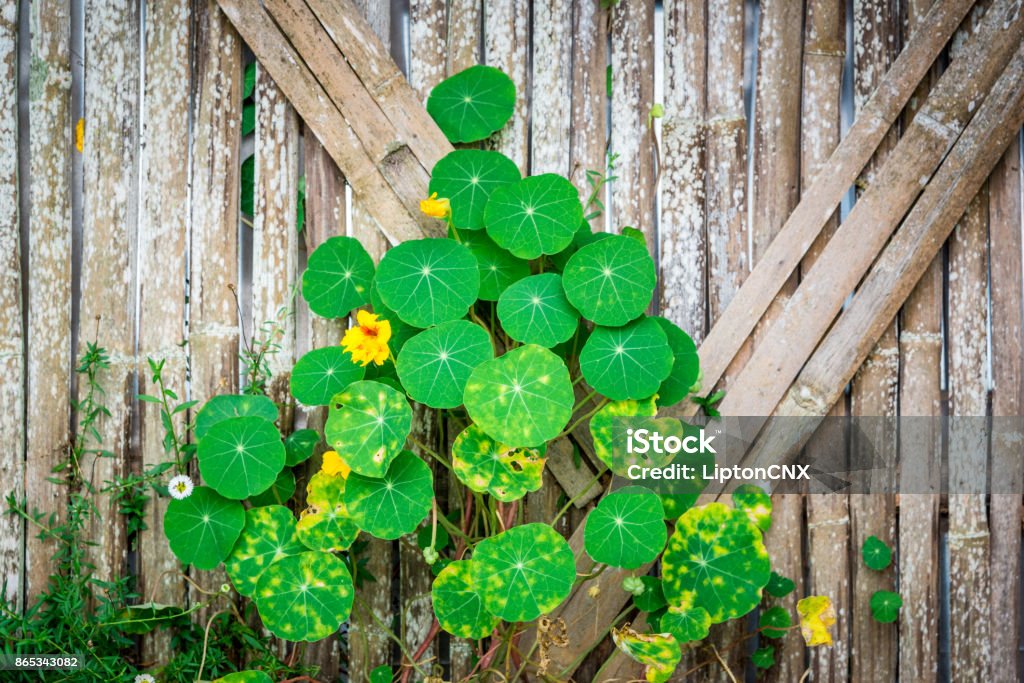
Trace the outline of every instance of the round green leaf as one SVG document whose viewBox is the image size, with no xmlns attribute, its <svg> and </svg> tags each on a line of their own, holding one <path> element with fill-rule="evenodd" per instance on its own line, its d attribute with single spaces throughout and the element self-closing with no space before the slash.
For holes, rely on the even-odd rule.
<svg viewBox="0 0 1024 683">
<path fill-rule="evenodd" d="M 451 562 L 438 575 L 433 584 L 431 593 L 433 608 L 441 628 L 453 635 L 463 638 L 477 639 L 485 637 L 491 633 L 500 620 L 486 611 L 480 596 L 474 586 L 471 567 L 472 561 L 463 560 Z"/>
<path fill-rule="evenodd" d="M 297 526 L 297 539 L 308 548 L 327 552 L 347 549 L 355 540 L 358 535 L 359 529 L 349 515 L 344 503 L 345 477 L 319 472 L 312 476 L 307 486 L 307 509 L 303 511 Z"/>
<path fill-rule="evenodd" d="M 210 399 L 197 414 L 194 432 L 196 439 L 202 439 L 210 428 L 221 421 L 235 417 L 250 416 L 261 417 L 274 423 L 278 418 L 278 408 L 269 397 L 261 395 L 235 395 L 225 394 L 216 396 Z"/>
<path fill-rule="evenodd" d="M 653 612 L 664 608 L 667 604 L 661 584 L 661 579 L 650 576 L 642 576 L 640 579 L 644 586 L 644 591 L 639 595 L 634 596 L 634 603 L 639 610 L 647 612 Z"/>
<path fill-rule="evenodd" d="M 734 507 L 745 512 L 753 523 L 762 531 L 770 529 L 772 521 L 772 503 L 770 495 L 756 485 L 750 484 L 744 484 L 737 487 L 731 495 Z"/>
<path fill-rule="evenodd" d="M 482 363 L 493 358 L 493 350 L 489 333 L 477 324 L 463 320 L 453 320 L 422 331 L 407 342 L 398 358 L 397 365 L 398 376 L 411 398 L 432 408 L 454 408 L 461 405 L 466 384 L 473 370 Z"/>
<path fill-rule="evenodd" d="M 412 419 L 412 410 L 405 396 L 395 389 L 380 382 L 364 380 L 350 385 L 332 400 L 325 428 L 325 439 L 332 449 L 345 456 L 346 461 L 353 470 L 365 476 L 382 476 L 395 456 L 399 453 L 410 431 Z"/>
<path fill-rule="evenodd" d="M 284 557 L 301 553 L 306 549 L 295 538 L 296 523 L 291 511 L 280 505 L 251 508 L 246 512 L 245 526 L 231 553 L 225 561 L 225 569 L 235 588 L 241 595 L 250 596 L 255 592 L 260 577 L 269 566 Z"/>
<path fill-rule="evenodd" d="M 615 463 L 614 444 L 626 444 L 625 431 L 633 421 L 623 418 L 642 417 L 653 417 L 658 412 L 653 396 L 640 400 L 626 400 L 609 402 L 590 418 L 589 428 L 594 444 L 595 455 L 610 468 L 623 471 L 619 473 L 624 475 L 623 462 Z"/>
<path fill-rule="evenodd" d="M 556 254 L 570 245 L 582 219 L 582 207 L 577 189 L 564 177 L 554 174 L 544 174 L 526 178 L 516 183 L 499 188 L 492 195 L 486 206 L 484 216 L 487 232 L 496 243 L 520 258 L 533 259 L 545 254 Z"/>
<path fill-rule="evenodd" d="M 672 370 L 673 356 L 664 333 L 656 321 L 649 318 L 644 318 L 618 328 L 596 327 L 581 351 L 580 362 L 581 372 L 588 383 L 601 394 L 614 400 L 637 399 L 648 398 L 657 392 L 662 382 Z"/>
<path fill-rule="evenodd" d="M 452 143 L 480 141 L 504 126 L 514 111 L 516 91 L 513 81 L 500 70 L 489 66 L 475 65 L 446 79 L 433 88 L 427 102 L 427 111 Z"/>
<path fill-rule="evenodd" d="M 479 299 L 487 301 L 497 301 L 500 295 L 509 285 L 530 275 L 530 267 L 529 262 L 516 257 L 506 250 L 496 245 L 483 230 L 461 230 L 459 234 L 460 241 L 471 251 L 478 261 L 480 277 Z"/>
<path fill-rule="evenodd" d="M 745 615 L 760 603 L 762 588 L 767 584 L 770 574 L 770 563 L 760 532 L 743 511 L 734 510 L 721 503 L 711 503 L 688 511 L 680 517 L 662 558 L 663 589 L 670 605 L 682 605 L 685 590 L 696 593 L 694 605 L 705 608 L 714 624 Z"/>
<path fill-rule="evenodd" d="M 774 597 L 779 598 L 785 597 L 795 589 L 795 583 L 790 579 L 772 571 L 768 583 L 765 587 L 765 592 Z"/>
<path fill-rule="evenodd" d="M 480 279 L 477 260 L 465 246 L 449 239 L 429 238 L 404 242 L 386 252 L 379 265 L 375 283 L 384 304 L 398 315 L 404 322 L 415 327 L 423 328 L 464 317 L 477 298 Z"/>
<path fill-rule="evenodd" d="M 287 436 L 285 440 L 286 456 L 286 467 L 293 467 L 309 459 L 313 454 L 316 447 L 320 440 L 320 436 L 318 432 L 312 429 L 300 429 Z"/>
<path fill-rule="evenodd" d="M 265 626 L 280 638 L 292 641 L 312 641 L 322 639 L 334 633 L 349 616 L 354 598 L 354 590 L 351 576 L 343 561 L 332 554 L 311 551 L 286 557 L 270 565 L 260 578 L 255 594 L 258 611 Z"/>
<path fill-rule="evenodd" d="M 789 626 L 791 626 L 791 620 L 790 613 L 784 608 L 780 606 L 774 606 L 761 612 L 759 620 L 759 628 L 763 629 L 761 632 L 765 637 L 775 639 L 784 637 Z"/>
<path fill-rule="evenodd" d="M 369 302 L 369 289 L 374 276 L 374 262 L 358 239 L 345 236 L 336 236 L 328 239 L 310 254 L 302 280 L 302 293 L 312 311 L 320 316 L 328 318 L 339 318 L 348 315 L 352 310 Z"/>
<path fill-rule="evenodd" d="M 550 348 L 571 338 L 578 327 L 579 315 L 565 297 L 561 281 L 561 276 L 555 273 L 546 273 L 525 278 L 507 287 L 498 300 L 497 312 L 503 328 L 510 337 L 524 343 L 536 344 Z"/>
<path fill-rule="evenodd" d="M 455 440 L 452 447 L 453 469 L 457 477 L 473 491 L 491 494 L 503 503 L 520 499 L 528 492 L 539 490 L 543 482 L 543 471 L 545 462 L 542 451 L 532 448 L 511 448 L 494 440 L 475 424 L 471 424 Z"/>
<path fill-rule="evenodd" d="M 217 422 L 199 441 L 197 449 L 200 472 L 204 481 L 223 496 L 239 500 L 266 490 L 274 483 L 285 464 L 285 448 L 280 435 L 273 423 L 261 417 L 237 417 Z"/>
<path fill-rule="evenodd" d="M 457 230 L 470 229 L 475 230 L 484 228 L 484 208 L 491 194 L 498 188 L 520 180 L 522 175 L 513 161 L 499 152 L 475 149 L 460 149 L 449 153 L 434 166 L 429 185 L 429 192 L 450 200 L 451 219 Z"/>
<path fill-rule="evenodd" d="M 376 537 L 391 540 L 414 531 L 418 524 L 430 513 L 433 497 L 433 482 L 430 467 L 414 454 L 408 451 L 401 451 L 381 479 L 362 476 L 354 472 L 350 474 L 345 489 L 345 502 L 348 512 L 359 527 Z"/>
<path fill-rule="evenodd" d="M 657 402 L 659 407 L 665 407 L 674 405 L 686 397 L 699 376 L 699 360 L 696 346 L 691 337 L 672 322 L 662 317 L 652 317 L 659 325 L 665 334 L 673 355 L 674 360 L 670 374 L 662 383 L 658 390 Z"/>
<path fill-rule="evenodd" d="M 875 620 L 881 623 L 892 623 L 898 618 L 899 610 L 902 606 L 903 602 L 900 595 L 893 592 L 881 590 L 873 593 L 870 599 L 870 609 Z"/>
<path fill-rule="evenodd" d="M 307 406 L 320 406 L 329 404 L 332 397 L 353 382 L 362 379 L 365 374 L 365 367 L 353 361 L 351 355 L 340 346 L 331 346 L 324 348 L 311 350 L 301 357 L 296 363 L 292 371 L 290 382 L 291 394 L 297 401 Z"/>
<path fill-rule="evenodd" d="M 538 446 L 556 437 L 567 424 L 571 416 L 575 398 L 568 371 L 563 361 L 550 351 L 535 345 L 525 345 L 509 351 L 500 357 L 481 364 L 472 373 L 466 387 L 464 402 L 471 417 L 488 435 L 510 447 Z"/>
<path fill-rule="evenodd" d="M 766 646 L 757 649 L 750 657 L 756 668 L 761 669 L 768 669 L 775 665 L 775 648 L 772 646 Z"/>
<path fill-rule="evenodd" d="M 671 633 L 680 644 L 689 642 L 702 640 L 707 637 L 711 624 L 711 618 L 707 611 L 702 607 L 695 605 L 696 593 L 692 591 L 683 591 L 679 597 L 677 605 L 671 605 L 661 619 L 660 624 L 661 630 Z"/>
<path fill-rule="evenodd" d="M 655 267 L 647 248 L 636 240 L 624 235 L 611 235 L 580 248 L 567 262 L 563 275 L 567 299 L 588 319 L 603 326 L 620 326 L 636 318 L 644 312 L 650 303 L 656 280 Z"/>
<path fill-rule="evenodd" d="M 214 680 L 212 683 L 272 683 L 270 676 L 261 671 L 252 670 L 232 673 Z"/>
<path fill-rule="evenodd" d="M 294 473 L 287 467 L 280 473 L 272 486 L 265 491 L 259 494 L 251 496 L 249 500 L 254 507 L 274 505 L 283 505 L 287 503 L 294 493 L 296 485 Z"/>
<path fill-rule="evenodd" d="M 864 540 L 862 547 L 862 555 L 865 565 L 871 569 L 878 571 L 884 570 L 891 564 L 892 552 L 888 546 L 879 538 L 873 535 Z"/>
<path fill-rule="evenodd" d="M 585 522 L 584 543 L 587 553 L 597 562 L 628 569 L 634 569 L 654 560 L 665 547 L 667 532 L 660 499 L 648 489 L 634 486 L 624 488 L 606 495 L 588 515 Z"/>
<path fill-rule="evenodd" d="M 472 580 L 488 612 L 509 622 L 531 621 L 557 607 L 570 593 L 576 574 L 573 553 L 564 538 L 546 524 L 534 523 L 515 527 L 479 542 L 473 552 Z"/>
<path fill-rule="evenodd" d="M 172 551 L 181 562 L 205 570 L 213 569 L 229 555 L 245 524 L 246 519 L 245 510 L 239 502 L 227 499 L 208 487 L 200 486 L 195 488 L 190 496 L 180 500 L 174 499 L 169 502 L 164 521 L 164 531 Z"/>
</svg>

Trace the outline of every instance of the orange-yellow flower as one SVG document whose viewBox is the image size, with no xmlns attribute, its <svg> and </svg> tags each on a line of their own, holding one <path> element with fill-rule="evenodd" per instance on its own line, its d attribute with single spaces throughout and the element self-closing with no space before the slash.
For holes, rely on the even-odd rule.
<svg viewBox="0 0 1024 683">
<path fill-rule="evenodd" d="M 429 216 L 441 219 L 445 219 L 450 215 L 451 211 L 449 199 L 445 198 L 437 199 L 437 193 L 433 192 L 428 199 L 420 200 L 420 208 L 423 213 Z"/>
<path fill-rule="evenodd" d="M 343 460 L 336 451 L 331 450 L 323 453 L 323 460 L 321 470 L 323 473 L 334 476 L 340 475 L 346 479 L 351 470 L 347 463 Z"/>
<path fill-rule="evenodd" d="M 388 342 L 392 334 L 390 322 L 382 319 L 378 321 L 378 316 L 361 309 L 357 314 L 357 326 L 349 328 L 342 339 L 342 347 L 351 354 L 353 362 L 357 362 L 364 366 L 372 361 L 377 365 L 382 365 L 389 357 Z"/>
</svg>

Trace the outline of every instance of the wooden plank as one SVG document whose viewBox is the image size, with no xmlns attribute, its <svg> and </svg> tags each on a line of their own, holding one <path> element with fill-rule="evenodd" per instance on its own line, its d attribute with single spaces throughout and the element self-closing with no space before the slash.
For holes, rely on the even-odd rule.
<svg viewBox="0 0 1024 683">
<path fill-rule="evenodd" d="M 147 359 L 164 360 L 162 377 L 166 387 L 176 393 L 182 402 L 187 398 L 185 352 L 180 342 L 185 339 L 186 323 L 185 270 L 189 220 L 189 198 L 188 175 L 181 170 L 189 155 L 190 93 L 191 1 L 178 0 L 150 6 L 145 16 L 145 67 L 143 97 L 144 118 L 140 146 L 139 270 L 146 275 L 139 282 L 138 379 L 140 393 L 159 395 L 160 389 L 151 380 Z M 180 564 L 168 547 L 162 528 L 168 498 L 154 498 L 146 510 L 146 528 L 138 537 L 138 589 L 144 600 L 168 604 L 184 604 L 186 596 L 185 584 L 178 574 Z M 147 469 L 175 457 L 165 451 L 160 405 L 141 401 L 137 406 L 142 468 Z M 171 633 L 158 629 L 142 639 L 144 661 L 169 661 L 171 657 Z M 180 414 L 174 419 L 175 429 L 181 434 L 188 415 Z"/>
<path fill-rule="evenodd" d="M 607 99 L 606 69 L 608 56 L 607 35 L 607 12 L 601 8 L 600 0 L 573 0 L 572 81 L 570 149 L 570 178 L 578 189 L 582 198 L 587 198 L 592 190 L 586 179 L 586 170 L 602 171 L 606 165 L 607 133 Z M 592 224 L 596 230 L 604 226 L 604 216 L 593 219 Z"/>
<path fill-rule="evenodd" d="M 661 302 L 660 313 L 684 329 L 700 344 L 704 337 L 707 290 L 705 277 L 707 244 L 705 228 L 705 187 L 707 171 L 705 165 L 707 54 L 707 3 L 671 0 L 665 3 L 664 92 L 665 115 L 662 123 L 661 174 L 665 181 L 658 232 L 659 238 Z"/>
<path fill-rule="evenodd" d="M 808 189 L 775 240 L 746 279 L 746 287 L 736 292 L 726 292 L 732 311 L 726 313 L 712 329 L 700 350 L 704 381 L 707 386 L 715 385 L 731 364 L 743 344 L 833 212 L 901 111 L 904 105 L 972 4 L 972 0 L 939 0 L 923 23 L 930 28 L 919 32 L 902 53 L 857 122 L 849 130 L 829 160 L 830 173 L 821 175 L 813 187 Z M 709 258 L 709 269 L 713 275 L 716 269 L 714 239 L 709 223 L 709 239 L 712 245 Z M 709 168 L 715 168 L 714 149 L 709 136 Z M 693 415 L 697 407 L 689 403 L 680 412 Z M 715 110 L 711 104 L 713 91 L 709 91 L 709 110 L 713 120 Z M 957 77 L 962 82 L 969 71 L 963 70 Z M 709 193 L 709 218 L 715 215 L 710 203 L 712 198 Z M 946 88 L 955 87 L 951 79 L 947 79 Z M 709 55 L 716 55 L 716 50 L 709 50 Z"/>
<path fill-rule="evenodd" d="M 991 444 L 993 494 L 991 498 L 989 515 L 991 535 L 990 559 L 991 595 L 1010 597 L 991 601 L 990 615 L 991 653 L 990 680 L 1007 683 L 1019 680 L 1019 633 L 1006 625 L 1019 623 L 1021 611 L 1018 590 L 1021 574 L 1021 494 L 1024 477 L 1019 457 L 1022 434 L 1021 408 L 1024 401 L 1021 334 L 1023 329 L 1021 284 L 1024 279 L 1021 261 L 1021 176 L 1019 141 L 1013 141 L 989 179 L 989 233 L 991 280 L 991 354 L 993 385 L 991 392 L 994 435 Z"/>
<path fill-rule="evenodd" d="M 484 62 L 505 72 L 517 85 L 516 105 L 509 123 L 488 142 L 487 146 L 503 153 L 515 162 L 523 174 L 529 171 L 528 125 L 529 115 L 527 98 L 522 96 L 524 84 L 528 83 L 529 13 L 529 0 L 508 0 L 503 2 L 490 3 L 484 15 Z"/>
<path fill-rule="evenodd" d="M 479 63 L 481 51 L 481 34 L 483 11 L 482 0 L 449 0 L 448 7 L 447 65 L 446 70 L 447 75 L 452 75 Z"/>
<path fill-rule="evenodd" d="M 568 177 L 570 171 L 570 127 L 572 108 L 566 105 L 566 95 L 572 93 L 572 55 L 573 29 L 572 0 L 537 0 L 533 3 L 532 48 L 532 75 L 529 95 L 531 110 L 531 174 L 554 173 Z M 526 92 L 520 92 L 519 97 L 526 98 Z"/>
<path fill-rule="evenodd" d="M 8 3 L 0 12 L 0 143 L 0 260 L 0 327 L 3 331 L 0 337 L 0 404 L 8 407 L 0 416 L 0 438 L 8 446 L 0 459 L 0 475 L 9 483 L 8 488 L 20 499 L 23 495 L 23 460 L 25 453 L 24 419 L 25 415 L 25 357 L 22 290 L 18 166 L 19 147 L 18 104 L 18 54 L 17 7 L 16 3 Z M 7 515 L 0 522 L 0 574 L 3 578 L 3 602 L 20 612 L 24 577 L 23 554 L 25 530 L 22 520 L 13 515 Z"/>
<path fill-rule="evenodd" d="M 83 227 L 79 351 L 84 350 L 86 342 L 95 341 L 110 353 L 110 368 L 102 373 L 100 382 L 105 392 L 103 399 L 111 414 L 99 425 L 104 448 L 113 455 L 85 461 L 83 469 L 98 493 L 93 497 L 98 511 L 91 525 L 89 538 L 97 543 L 90 554 L 96 566 L 94 577 L 106 581 L 125 575 L 128 537 L 114 496 L 100 492 L 106 483 L 127 474 L 129 441 L 132 427 L 131 409 L 134 402 L 135 302 L 138 206 L 136 198 L 139 124 L 139 7 L 106 0 L 91 0 L 85 7 L 85 61 L 83 183 Z"/>
<path fill-rule="evenodd" d="M 921 191 L 922 179 L 930 176 L 961 132 L 983 94 L 989 91 L 1024 34 L 1024 15 L 1007 16 L 1008 5 L 995 3 L 960 58 L 955 60 L 939 81 L 931 97 L 897 145 L 890 160 L 844 222 L 788 304 L 784 313 L 765 335 L 763 341 L 739 375 L 732 391 L 720 405 L 723 415 L 768 415 L 779 401 L 857 283 L 861 279 L 906 210 Z M 786 347 L 787 353 L 776 353 Z"/>
<path fill-rule="evenodd" d="M 62 0 L 36 1 L 30 11 L 31 59 L 46 76 L 38 87 L 29 89 L 30 143 L 29 153 L 31 206 L 28 218 L 28 373 L 25 497 L 43 513 L 62 519 L 67 506 L 67 488 L 47 480 L 56 465 L 66 459 L 70 433 L 71 317 L 71 273 L 72 253 L 71 190 L 72 126 L 70 108 L 71 73 L 70 66 L 70 4 Z M 53 565 L 50 559 L 56 549 L 55 541 L 40 541 L 33 532 L 25 536 L 27 600 L 31 601 L 46 589 Z"/>
<path fill-rule="evenodd" d="M 656 258 L 658 245 L 654 211 L 656 196 L 655 139 L 652 130 L 647 127 L 648 116 L 654 103 L 654 74 L 653 69 L 654 59 L 654 4 L 649 2 L 615 3 L 611 9 L 611 65 L 612 77 L 610 151 L 618 156 L 616 162 L 616 179 L 611 186 L 611 224 L 614 231 L 624 226 L 631 226 L 643 231 L 652 255 Z"/>
</svg>

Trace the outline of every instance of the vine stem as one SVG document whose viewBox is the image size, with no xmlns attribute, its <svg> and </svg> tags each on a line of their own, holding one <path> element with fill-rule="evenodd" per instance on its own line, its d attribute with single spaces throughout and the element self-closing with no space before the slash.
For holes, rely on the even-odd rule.
<svg viewBox="0 0 1024 683">
<path fill-rule="evenodd" d="M 209 633 L 213 622 L 217 616 L 228 611 L 225 608 L 216 612 L 210 617 L 204 630 L 204 635 L 202 655 L 200 663 L 197 672 L 196 680 L 201 680 L 203 668 L 204 668 L 207 655 L 208 647 Z"/>
<path fill-rule="evenodd" d="M 555 439 L 566 436 L 571 433 L 582 423 L 586 420 L 592 417 L 604 407 L 609 401 L 606 397 L 594 408 L 581 416 L 568 427 L 555 437 Z"/>
<path fill-rule="evenodd" d="M 407 683 L 412 673 L 414 667 L 417 668 L 417 662 L 421 656 L 425 653 L 431 643 L 436 636 L 439 630 L 439 623 L 435 615 L 432 621 L 431 627 L 420 646 L 411 658 L 410 666 L 405 668 L 401 680 L 402 683 Z"/>
<path fill-rule="evenodd" d="M 733 683 L 738 683 L 733 673 L 724 660 L 720 655 L 718 651 L 712 643 L 710 647 L 715 657 L 719 663 L 723 668 L 726 674 Z M 801 682 L 804 681 L 802 677 Z"/>
</svg>

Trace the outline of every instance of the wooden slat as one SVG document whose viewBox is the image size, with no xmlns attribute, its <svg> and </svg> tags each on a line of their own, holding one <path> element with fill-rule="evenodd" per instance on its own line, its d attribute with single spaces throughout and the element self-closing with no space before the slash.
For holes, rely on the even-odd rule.
<svg viewBox="0 0 1024 683">
<path fill-rule="evenodd" d="M 503 2 L 490 3 L 484 13 L 484 62 L 502 70 L 517 84 L 527 84 L 529 20 L 529 0 L 508 0 Z M 503 153 L 516 163 L 522 173 L 529 172 L 528 123 L 528 102 L 520 86 L 512 119 L 486 145 Z"/>
<path fill-rule="evenodd" d="M 481 32 L 483 11 L 482 0 L 449 0 L 448 7 L 447 74 L 452 75 L 479 63 L 481 50 Z"/>
<path fill-rule="evenodd" d="M 9 3 L 0 12 L 0 265 L 0 370 L 0 404 L 9 407 L 0 413 L 0 438 L 8 446 L 0 459 L 0 473 L 9 483 L 8 487 L 20 500 L 23 495 L 24 420 L 25 410 L 25 366 L 19 213 L 18 152 L 18 41 L 16 4 Z M 0 523 L 0 573 L 3 577 L 3 593 L 0 597 L 6 604 L 20 611 L 24 576 L 23 551 L 25 529 L 21 519 L 9 514 Z"/>
<path fill-rule="evenodd" d="M 99 425 L 104 447 L 113 457 L 98 457 L 84 463 L 85 474 L 98 493 L 94 498 L 98 511 L 90 527 L 90 540 L 97 542 L 91 553 L 96 567 L 94 577 L 108 581 L 125 574 L 127 558 L 127 541 L 124 520 L 112 495 L 99 492 L 105 483 L 127 474 L 132 405 L 134 401 L 135 303 L 138 210 L 137 195 L 139 116 L 139 7 L 106 0 L 91 0 L 85 7 L 85 57 L 82 274 L 78 352 L 84 351 L 86 342 L 95 340 L 110 353 L 110 369 L 101 372 L 102 398 L 111 414 Z"/>
<path fill-rule="evenodd" d="M 47 480 L 55 465 L 66 459 L 70 423 L 72 226 L 71 221 L 71 167 L 73 131 L 70 109 L 71 72 L 70 67 L 70 5 L 62 0 L 34 3 L 30 17 L 32 63 L 45 66 L 45 82 L 29 91 L 30 141 L 29 153 L 31 198 L 28 245 L 28 373 L 25 496 L 40 512 L 62 519 L 67 506 L 67 488 Z M 57 546 L 53 540 L 42 542 L 31 532 L 25 538 L 27 600 L 32 600 L 45 588 L 52 570 L 51 557 Z"/>
<path fill-rule="evenodd" d="M 566 105 L 566 94 L 572 92 L 572 33 L 573 29 L 572 0 L 537 0 L 533 3 L 532 48 L 532 74 L 529 95 L 531 110 L 531 174 L 553 173 L 568 176 L 570 172 L 570 127 L 572 108 Z M 518 97 L 526 99 L 526 92 L 521 92 Z"/>
<path fill-rule="evenodd" d="M 573 0 L 573 56 L 571 108 L 572 112 L 570 147 L 570 177 L 584 201 L 592 190 L 586 179 L 586 170 L 602 171 L 606 164 L 607 132 L 607 101 L 606 68 L 608 52 L 607 43 L 607 12 L 601 9 L 600 0 Z M 593 219 L 593 227 L 598 230 L 604 223 L 604 216 Z"/>
<path fill-rule="evenodd" d="M 990 500 L 990 571 L 992 596 L 1011 596 L 1009 600 L 996 598 L 990 602 L 991 663 L 989 680 L 1006 683 L 1019 680 L 1020 668 L 1018 658 L 1020 635 L 1009 624 L 1019 623 L 1021 606 L 1017 596 L 1021 573 L 1021 493 L 1024 480 L 1019 454 L 1022 435 L 1021 408 L 1024 401 L 1021 334 L 1023 329 L 1021 284 L 1024 279 L 1021 261 L 1021 174 L 1019 141 L 1013 141 L 989 179 L 989 234 L 991 278 L 991 354 L 993 385 L 991 392 L 991 403 L 994 426 L 1000 436 L 993 438 L 991 443 L 993 495 Z"/>
<path fill-rule="evenodd" d="M 185 261 L 190 216 L 188 177 L 182 170 L 189 154 L 190 93 L 191 1 L 178 0 L 151 6 L 145 17 L 145 67 L 143 97 L 144 120 L 140 145 L 140 165 L 139 270 L 145 274 L 139 285 L 138 378 L 140 393 L 159 395 L 159 389 L 151 380 L 147 358 L 165 361 L 162 376 L 167 388 L 175 392 L 181 401 L 187 400 L 185 353 L 179 342 L 185 339 L 186 282 Z M 139 536 L 139 591 L 145 600 L 168 604 L 184 604 L 186 588 L 178 573 L 180 563 L 170 551 L 162 529 L 168 498 L 155 498 L 146 509 L 146 528 Z M 164 432 L 159 405 L 142 401 L 138 404 L 141 464 L 144 470 L 175 456 L 164 451 Z M 168 661 L 172 653 L 169 631 L 156 630 L 143 639 L 144 661 Z M 187 416 L 180 413 L 173 421 L 180 435 Z"/>
</svg>

